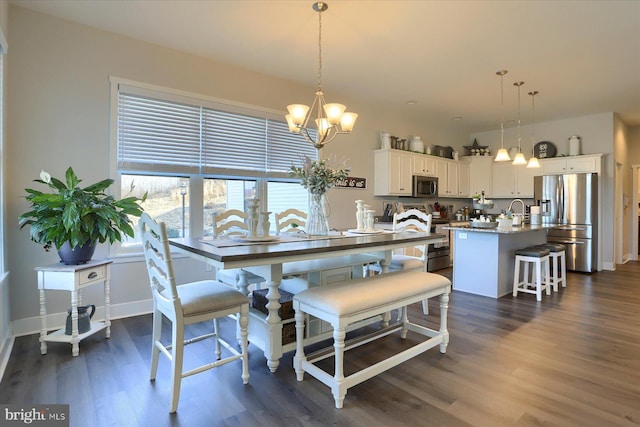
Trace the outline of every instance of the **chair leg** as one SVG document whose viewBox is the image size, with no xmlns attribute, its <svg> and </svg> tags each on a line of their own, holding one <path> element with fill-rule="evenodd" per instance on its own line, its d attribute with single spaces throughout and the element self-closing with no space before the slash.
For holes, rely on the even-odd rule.
<svg viewBox="0 0 640 427">
<path fill-rule="evenodd" d="M 426 316 L 429 314 L 428 301 L 428 299 L 426 299 L 422 301 L 423 314 Z"/>
<path fill-rule="evenodd" d="M 216 360 L 220 360 L 221 358 L 221 349 L 219 331 L 219 323 L 217 318 L 213 319 L 213 325 L 215 337 L 215 348 Z"/>
<path fill-rule="evenodd" d="M 247 384 L 249 381 L 248 354 L 248 305 L 243 305 L 241 309 L 239 316 L 239 326 L 241 338 L 242 364 L 242 376 L 243 384 Z"/>
<path fill-rule="evenodd" d="M 542 278 L 543 280 L 541 268 L 542 260 L 539 260 L 536 264 L 535 268 L 536 276 L 536 300 L 541 302 L 542 298 Z"/>
<path fill-rule="evenodd" d="M 547 295 L 551 295 L 551 287 L 549 278 L 550 276 L 550 257 L 546 257 L 540 262 L 544 263 L 545 272 L 545 276 L 547 279 L 546 285 L 545 286 Z M 554 290 L 557 291 L 557 282 L 555 282 Z"/>
<path fill-rule="evenodd" d="M 343 368 L 344 360 L 344 354 L 346 330 L 345 328 L 334 325 L 334 330 L 333 334 L 334 342 L 334 355 L 335 359 L 334 372 L 334 382 L 332 386 L 332 390 L 335 402 L 335 407 L 338 409 L 342 408 L 347 388 L 344 383 L 344 372 Z"/>
<path fill-rule="evenodd" d="M 179 320 L 175 320 L 172 325 L 172 342 L 173 340 L 171 367 L 172 374 L 171 385 L 171 394 L 170 413 L 175 413 L 177 410 L 179 399 L 181 385 L 184 348 L 184 324 Z"/>
<path fill-rule="evenodd" d="M 565 256 L 566 252 L 562 251 L 560 257 L 561 266 L 562 282 L 562 287 L 566 287 L 567 276 L 566 275 L 566 260 Z"/>
<path fill-rule="evenodd" d="M 512 296 L 516 297 L 518 293 L 519 284 L 520 272 L 520 260 L 516 255 L 516 258 L 514 272 L 513 287 Z"/>
<path fill-rule="evenodd" d="M 160 351 L 158 347 L 160 340 L 161 336 L 162 324 L 162 314 L 158 310 L 154 309 L 153 315 L 152 338 L 151 364 L 150 375 L 150 380 L 155 380 L 158 366 L 159 355 Z"/>
</svg>

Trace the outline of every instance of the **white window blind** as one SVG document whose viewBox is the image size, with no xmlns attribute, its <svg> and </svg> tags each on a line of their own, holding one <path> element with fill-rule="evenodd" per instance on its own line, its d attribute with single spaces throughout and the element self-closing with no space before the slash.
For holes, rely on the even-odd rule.
<svg viewBox="0 0 640 427">
<path fill-rule="evenodd" d="M 123 171 L 151 171 L 194 174 L 228 175 L 283 178 L 287 177 L 291 164 L 299 165 L 304 154 L 316 160 L 318 151 L 300 135 L 290 133 L 285 122 L 275 120 L 266 113 L 261 117 L 257 109 L 254 114 L 239 113 L 237 107 L 231 105 L 228 112 L 223 107 L 211 108 L 205 100 L 192 99 L 176 101 L 172 95 L 159 93 L 150 96 L 146 90 L 144 94 L 120 88 L 118 94 L 118 168 Z"/>
</svg>

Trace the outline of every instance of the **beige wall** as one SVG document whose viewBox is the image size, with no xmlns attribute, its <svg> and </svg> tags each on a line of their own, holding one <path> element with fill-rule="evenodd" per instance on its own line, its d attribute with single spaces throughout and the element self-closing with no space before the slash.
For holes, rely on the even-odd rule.
<svg viewBox="0 0 640 427">
<path fill-rule="evenodd" d="M 177 89 L 284 111 L 286 105 L 294 101 L 311 102 L 315 89 L 198 57 L 81 26 L 12 5 L 10 9 L 11 39 L 10 84 L 8 96 L 10 105 L 7 152 L 8 164 L 7 212 L 9 257 L 8 266 L 11 271 L 11 290 L 12 318 L 34 320 L 38 314 L 38 300 L 34 267 L 57 262 L 56 254 L 44 252 L 41 247 L 30 241 L 26 230 L 18 230 L 17 217 L 26 210 L 24 188 L 31 185 L 42 168 L 59 177 L 70 164 L 85 182 L 90 183 L 115 174 L 109 170 L 109 77 L 113 76 Z M 447 127 L 437 128 L 423 120 L 410 119 L 400 111 L 391 111 L 383 105 L 371 105 L 342 97 L 327 87 L 327 98 L 339 100 L 360 115 L 354 133 L 340 137 L 330 144 L 323 157 L 332 153 L 350 160 L 353 176 L 367 178 L 367 190 L 333 189 L 329 195 L 332 210 L 331 225 L 340 228 L 354 226 L 354 199 L 373 200 L 373 149 L 379 146 L 378 131 L 386 130 L 398 135 L 418 134 L 427 140 L 458 142 L 459 146 L 466 142 L 466 136 Z M 150 298 L 146 275 L 142 263 L 118 261 L 113 267 L 112 304 L 121 305 Z M 51 293 L 49 312 L 63 312 L 69 304 L 68 295 Z M 180 265 L 191 274 L 180 276 L 185 280 L 205 275 L 204 266 L 182 259 Z M 102 303 L 99 289 L 87 290 L 84 301 Z M 96 256 L 108 256 L 107 248 L 100 247 Z"/>
</svg>

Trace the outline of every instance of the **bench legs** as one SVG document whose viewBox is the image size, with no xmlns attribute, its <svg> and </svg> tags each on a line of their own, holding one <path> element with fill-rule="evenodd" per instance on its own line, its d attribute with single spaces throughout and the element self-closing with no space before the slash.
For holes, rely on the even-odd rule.
<svg viewBox="0 0 640 427">
<path fill-rule="evenodd" d="M 294 302 L 296 327 L 296 351 L 293 362 L 297 380 L 302 382 L 305 371 L 331 388 L 335 403 L 335 408 L 343 408 L 343 404 L 348 388 L 360 383 L 397 365 L 439 344 L 440 353 L 445 353 L 449 340 L 449 334 L 447 328 L 447 319 L 449 303 L 450 286 L 440 296 L 440 329 L 436 331 L 417 324 L 411 323 L 408 319 L 406 306 L 398 307 L 402 320 L 401 325 L 393 325 L 369 336 L 360 343 L 345 342 L 346 330 L 349 323 L 345 318 L 328 316 L 325 320 L 330 321 L 334 329 L 333 336 L 334 340 L 333 352 L 321 350 L 308 357 L 304 351 L 304 327 L 305 315 L 304 308 L 297 306 Z M 344 373 L 344 354 L 346 350 L 369 342 L 399 330 L 402 339 L 406 338 L 408 330 L 430 338 L 425 341 L 360 371 L 352 374 L 345 378 Z M 332 376 L 313 364 L 333 354 L 335 358 L 334 375 Z"/>
</svg>

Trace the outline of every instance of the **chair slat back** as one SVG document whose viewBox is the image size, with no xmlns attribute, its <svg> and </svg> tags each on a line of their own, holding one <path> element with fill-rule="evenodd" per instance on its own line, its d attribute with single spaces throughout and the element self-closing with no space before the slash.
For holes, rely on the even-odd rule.
<svg viewBox="0 0 640 427">
<path fill-rule="evenodd" d="M 407 230 L 413 230 L 424 233 L 428 235 L 431 233 L 432 214 L 427 214 L 417 209 L 409 209 L 402 213 L 394 213 L 392 230 L 396 231 Z M 426 262 L 427 248 L 427 244 L 414 246 L 421 252 L 421 260 Z"/>
<path fill-rule="evenodd" d="M 248 230 L 247 220 L 248 218 L 248 214 L 242 211 L 235 209 L 231 209 L 220 213 L 214 213 L 213 224 L 213 236 L 216 237 L 223 235 L 245 234 L 244 232 Z"/>
<path fill-rule="evenodd" d="M 297 209 L 291 208 L 286 210 L 279 213 L 274 213 L 277 234 L 284 232 L 289 232 L 293 231 L 304 230 L 306 225 L 307 214 Z"/>
<path fill-rule="evenodd" d="M 178 299 L 177 295 L 173 265 L 170 251 L 165 222 L 158 223 L 150 217 L 147 213 L 143 213 L 140 218 L 139 225 L 145 260 L 154 299 L 160 299 L 174 304 Z"/>
</svg>

